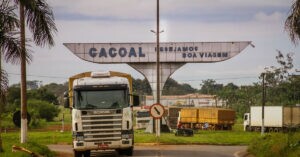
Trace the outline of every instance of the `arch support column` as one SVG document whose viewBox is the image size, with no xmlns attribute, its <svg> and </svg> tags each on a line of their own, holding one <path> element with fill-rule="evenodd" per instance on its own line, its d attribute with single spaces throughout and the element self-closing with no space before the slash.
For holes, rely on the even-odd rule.
<svg viewBox="0 0 300 157">
<path fill-rule="evenodd" d="M 153 102 L 157 102 L 157 92 L 160 92 L 160 95 L 162 95 L 162 90 L 166 81 L 174 72 L 185 64 L 187 63 L 160 63 L 160 82 L 159 80 L 160 86 L 160 91 L 157 91 L 157 74 L 156 63 L 128 63 L 129 67 L 130 66 L 141 73 L 148 81 L 150 85 L 152 91 L 153 99 L 154 97 Z M 153 133 L 153 120 L 151 120 L 151 121 L 148 128 L 145 130 L 148 132 Z"/>
<path fill-rule="evenodd" d="M 157 76 L 156 63 L 129 63 L 128 65 L 130 66 L 141 73 L 148 81 L 150 85 L 152 90 L 152 94 L 154 98 L 154 102 L 156 102 L 157 98 L 156 91 L 157 93 L 157 88 L 156 83 L 157 85 L 157 79 L 156 81 Z M 160 95 L 162 95 L 162 90 L 166 81 L 174 72 L 185 64 L 186 63 L 161 63 L 160 68 L 160 86 L 161 88 L 159 92 L 160 92 Z"/>
</svg>

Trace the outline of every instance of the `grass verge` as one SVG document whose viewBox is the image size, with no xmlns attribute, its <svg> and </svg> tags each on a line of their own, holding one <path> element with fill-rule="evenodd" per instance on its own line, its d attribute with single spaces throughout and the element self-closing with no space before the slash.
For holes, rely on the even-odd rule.
<svg viewBox="0 0 300 157">
<path fill-rule="evenodd" d="M 46 157 L 52 157 L 56 155 L 45 146 L 48 144 L 71 144 L 72 139 L 71 132 L 29 132 L 28 137 L 28 142 L 25 144 L 20 144 L 20 133 L 18 132 L 12 132 L 8 133 L 3 133 L 2 136 L 3 143 L 4 149 L 5 152 L 0 153 L 1 157 L 28 157 L 30 156 L 26 154 L 21 152 L 12 152 L 12 145 L 21 146 Z"/>
<path fill-rule="evenodd" d="M 300 132 L 295 132 L 297 133 L 287 133 L 289 134 L 277 133 L 267 134 L 264 136 L 260 136 L 253 139 L 248 148 L 248 151 L 257 157 L 299 157 L 300 155 Z"/>
<path fill-rule="evenodd" d="M 176 137 L 174 133 L 162 133 L 160 138 L 159 139 L 160 143 L 163 144 L 202 144 L 223 145 L 249 145 L 253 138 L 260 136 L 259 135 L 259 133 L 253 133 L 237 131 L 199 131 L 195 133 L 193 137 L 187 137 L 177 136 Z M 157 138 L 156 138 L 155 134 L 147 134 L 140 131 L 135 133 L 135 143 L 153 143 L 157 142 Z"/>
</svg>

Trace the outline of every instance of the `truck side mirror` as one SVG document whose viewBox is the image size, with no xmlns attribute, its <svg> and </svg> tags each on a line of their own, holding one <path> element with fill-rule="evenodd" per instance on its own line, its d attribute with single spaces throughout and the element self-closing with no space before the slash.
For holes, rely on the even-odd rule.
<svg viewBox="0 0 300 157">
<path fill-rule="evenodd" d="M 70 104 L 69 106 L 69 95 L 67 91 L 65 92 L 64 93 L 64 108 L 69 108 Z"/>
<path fill-rule="evenodd" d="M 139 96 L 135 95 L 131 95 L 133 96 L 133 106 L 139 106 L 140 103 Z"/>
</svg>

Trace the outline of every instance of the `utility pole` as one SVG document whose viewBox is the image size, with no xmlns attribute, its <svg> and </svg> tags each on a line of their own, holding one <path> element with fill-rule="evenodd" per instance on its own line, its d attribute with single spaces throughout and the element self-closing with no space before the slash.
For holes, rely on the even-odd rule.
<svg viewBox="0 0 300 157">
<path fill-rule="evenodd" d="M 263 76 L 262 87 L 262 124 L 261 131 L 261 135 L 264 135 L 264 110 L 266 95 L 265 80 L 265 73 L 263 73 L 262 76 Z"/>
<path fill-rule="evenodd" d="M 20 4 L 20 24 L 21 48 L 21 55 L 20 53 L 21 62 L 20 60 L 21 66 L 21 141 L 19 142 L 23 143 L 26 143 L 27 141 L 27 104 L 26 89 L 27 91 L 26 82 L 26 63 L 25 44 L 25 15 L 23 2 L 19 2 Z"/>
<path fill-rule="evenodd" d="M 157 67 L 157 94 L 156 92 L 157 96 L 157 102 L 155 103 L 160 104 L 160 40 L 159 36 L 160 32 L 159 23 L 160 19 L 159 18 L 159 0 L 157 0 L 157 20 L 156 37 L 156 41 L 157 47 L 156 45 L 157 57 L 156 65 Z M 156 136 L 159 137 L 160 135 L 160 119 L 157 119 L 156 121 L 157 125 L 156 130 Z"/>
</svg>

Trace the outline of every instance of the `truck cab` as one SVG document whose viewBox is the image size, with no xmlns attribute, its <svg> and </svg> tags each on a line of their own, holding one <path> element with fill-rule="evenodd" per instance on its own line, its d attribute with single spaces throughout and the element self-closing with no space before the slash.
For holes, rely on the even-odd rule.
<svg viewBox="0 0 300 157">
<path fill-rule="evenodd" d="M 245 113 L 244 116 L 244 124 L 243 122 L 244 127 L 244 131 L 249 131 L 250 127 L 250 113 Z"/>
<path fill-rule="evenodd" d="M 123 77 L 128 76 L 122 73 L 110 72 L 94 72 L 92 73 L 86 73 L 83 75 L 76 75 L 69 79 L 69 88 L 68 101 L 65 106 L 66 108 L 68 103 L 72 111 L 72 123 L 73 143 L 74 157 L 80 157 L 82 156 L 89 157 L 91 150 L 100 150 L 115 149 L 121 154 L 125 154 L 131 156 L 133 153 L 134 140 L 133 123 L 133 116 L 132 107 L 138 105 L 137 99 L 132 97 L 132 84 L 131 77 Z M 133 103 L 133 99 L 136 99 L 135 103 Z"/>
</svg>

